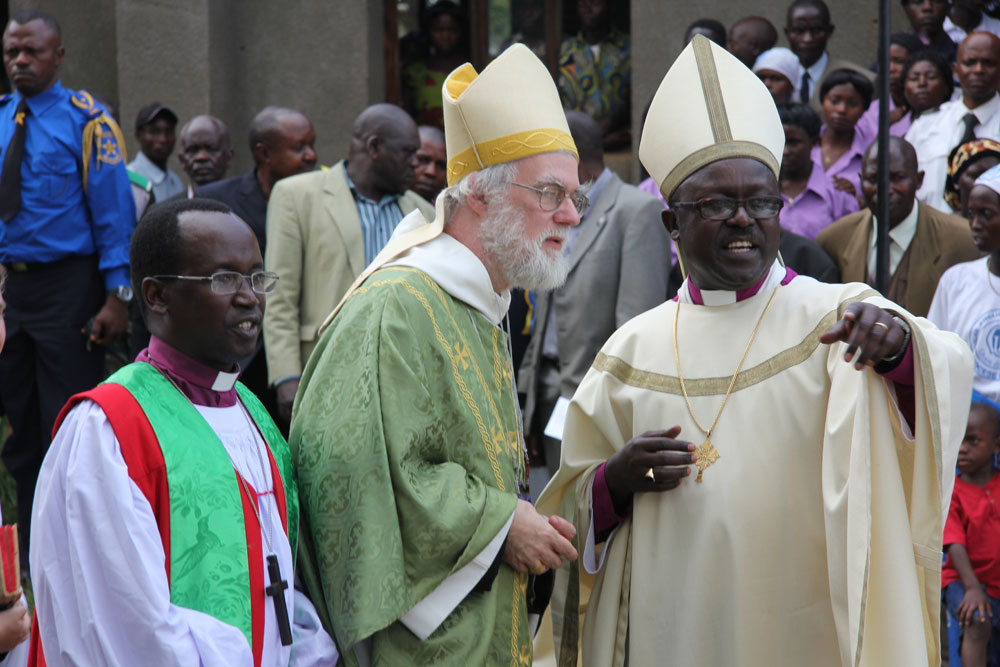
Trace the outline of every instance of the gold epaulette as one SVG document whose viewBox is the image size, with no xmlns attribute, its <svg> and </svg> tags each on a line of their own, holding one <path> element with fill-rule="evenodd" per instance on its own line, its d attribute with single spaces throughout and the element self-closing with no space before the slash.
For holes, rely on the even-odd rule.
<svg viewBox="0 0 1000 667">
<path fill-rule="evenodd" d="M 97 168 L 99 169 L 102 163 L 112 165 L 126 161 L 125 141 L 121 130 L 116 121 L 98 107 L 93 107 L 98 115 L 87 122 L 83 130 L 82 143 L 83 154 L 82 158 L 83 166 L 83 188 L 87 189 L 90 159 L 95 146 L 97 150 Z M 79 105 L 75 96 L 73 102 Z M 84 95 L 90 96 L 81 90 Z"/>
</svg>

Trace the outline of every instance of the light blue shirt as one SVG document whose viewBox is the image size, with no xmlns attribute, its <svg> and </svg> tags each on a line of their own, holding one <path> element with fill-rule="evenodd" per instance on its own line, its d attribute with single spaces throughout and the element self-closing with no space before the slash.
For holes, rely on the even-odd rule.
<svg viewBox="0 0 1000 667">
<path fill-rule="evenodd" d="M 396 227 L 404 216 L 398 202 L 400 194 L 382 196 L 380 201 L 376 202 L 359 193 L 348 175 L 345 163 L 344 170 L 344 175 L 348 185 L 354 197 L 356 208 L 360 219 L 364 245 L 365 263 L 370 264 L 375 257 L 387 243 Z"/>
<path fill-rule="evenodd" d="M 140 151 L 132 162 L 127 165 L 129 169 L 147 178 L 151 182 L 154 195 L 157 202 L 162 202 L 173 196 L 184 192 L 184 186 L 178 175 L 169 168 L 165 171 L 161 169 Z"/>
</svg>

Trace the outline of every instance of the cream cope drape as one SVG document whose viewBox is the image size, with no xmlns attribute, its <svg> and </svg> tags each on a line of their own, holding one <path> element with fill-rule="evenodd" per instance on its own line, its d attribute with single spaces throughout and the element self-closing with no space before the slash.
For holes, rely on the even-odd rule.
<svg viewBox="0 0 1000 667">
<path fill-rule="evenodd" d="M 696 485 L 693 475 L 672 492 L 636 494 L 631 515 L 611 540 L 604 565 L 597 575 L 588 575 L 574 562 L 559 570 L 552 610 L 559 665 L 574 665 L 579 634 L 583 665 L 631 665 L 828 665 L 832 666 L 939 665 L 940 538 L 971 394 L 971 355 L 962 340 L 912 316 L 860 284 L 826 285 L 799 276 L 779 290 L 712 438 L 722 457 Z M 673 354 L 671 327 L 677 302 L 669 302 L 630 321 L 608 341 L 572 400 L 566 424 L 561 468 L 540 499 L 539 510 L 573 519 L 582 541 L 590 530 L 591 484 L 596 467 L 638 434 L 679 424 L 682 438 L 703 441 L 681 398 Z M 725 306 L 691 305 L 685 284 L 679 330 L 680 361 L 693 408 L 702 424 L 711 423 L 746 342 L 772 290 L 765 287 L 754 297 Z M 860 298 L 902 315 L 912 327 L 916 402 L 915 438 L 895 407 L 894 385 L 870 370 L 859 372 L 843 360 L 844 344 L 821 345 L 817 338 L 841 316 L 846 306 Z"/>
</svg>

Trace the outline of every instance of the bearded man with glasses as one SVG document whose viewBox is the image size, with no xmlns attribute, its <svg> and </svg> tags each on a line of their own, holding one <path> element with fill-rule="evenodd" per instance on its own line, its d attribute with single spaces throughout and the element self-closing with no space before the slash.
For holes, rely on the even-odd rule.
<svg viewBox="0 0 1000 667">
<path fill-rule="evenodd" d="M 763 83 L 732 55 L 699 35 L 678 57 L 653 98 L 638 153 L 671 208 L 662 214 L 687 274 L 676 299 L 631 319 L 607 341 L 568 407 L 560 470 L 538 500 L 539 511 L 574 519 L 582 560 L 557 572 L 552 618 L 560 664 L 577 664 L 578 639 L 584 665 L 810 665 L 820 667 L 939 664 L 941 537 L 971 390 L 973 360 L 966 344 L 859 283 L 825 284 L 797 274 L 779 262 L 779 173 L 785 135 L 774 102 Z"/>
<path fill-rule="evenodd" d="M 527 468 L 508 334 L 502 329 L 513 286 L 554 290 L 569 271 L 562 247 L 589 204 L 578 180 L 576 149 L 552 79 L 542 62 L 522 44 L 513 45 L 478 74 L 469 63 L 451 73 L 443 85 L 449 187 L 438 196 L 433 222 L 417 212 L 408 215 L 326 322 L 302 375 L 289 439 L 300 480 L 303 516 L 299 557 L 303 581 L 327 629 L 334 634 L 346 665 L 488 665 L 532 663 L 531 613 L 544 606 L 544 574 L 575 556 L 572 527 L 563 518 L 541 516 L 528 501 Z"/>
<path fill-rule="evenodd" d="M 260 665 L 264 667 L 335 664 L 339 654 L 308 599 L 293 587 L 298 517 L 297 484 L 287 444 L 258 399 L 238 381 L 239 362 L 256 348 L 266 297 L 279 278 L 266 270 L 253 230 L 223 203 L 198 198 L 175 200 L 154 206 L 143 217 L 133 234 L 130 258 L 131 281 L 152 335 L 148 349 L 97 388 L 71 398 L 57 421 L 57 430 L 41 470 L 33 517 L 36 528 L 31 555 L 36 614 L 30 665 L 133 664 L 140 655 L 144 664 Z"/>
</svg>

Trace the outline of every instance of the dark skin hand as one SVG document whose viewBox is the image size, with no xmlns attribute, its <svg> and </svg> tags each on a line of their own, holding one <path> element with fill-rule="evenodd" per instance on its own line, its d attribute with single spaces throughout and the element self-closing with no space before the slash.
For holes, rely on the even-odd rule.
<svg viewBox="0 0 1000 667">
<path fill-rule="evenodd" d="M 906 339 L 905 331 L 894 319 L 889 312 L 869 303 L 858 302 L 848 306 L 843 317 L 826 332 L 820 335 L 819 339 L 822 344 L 831 344 L 842 341 L 848 343 L 844 361 L 853 361 L 857 370 L 861 370 L 866 366 L 873 366 L 884 359 L 892 357 L 899 353 Z M 876 326 L 877 322 L 886 326 Z"/>
<path fill-rule="evenodd" d="M 695 447 L 692 443 L 676 439 L 681 430 L 680 426 L 674 426 L 668 430 L 648 431 L 631 440 L 607 461 L 604 472 L 607 485 L 617 512 L 624 513 L 633 494 L 637 492 L 662 492 L 676 488 L 684 478 L 691 474 L 690 466 L 696 459 L 694 453 Z M 652 467 L 655 480 L 648 477 L 646 472 Z"/>
<path fill-rule="evenodd" d="M 108 294 L 105 303 L 95 317 L 90 339 L 94 343 L 105 345 L 110 344 L 125 332 L 128 324 L 128 309 L 126 304 L 112 294 Z"/>
<path fill-rule="evenodd" d="M 987 596 L 982 589 L 973 569 L 966 548 L 960 544 L 954 543 L 947 546 L 947 552 L 960 577 L 965 590 L 965 595 L 957 610 L 958 619 L 962 626 L 968 626 L 974 623 L 973 616 L 974 612 L 979 611 L 979 622 L 985 622 L 992 617 L 992 613 Z"/>
<path fill-rule="evenodd" d="M 834 175 L 833 179 L 835 188 L 851 195 L 857 200 L 861 209 L 864 209 L 867 205 L 865 201 L 859 196 L 853 183 L 849 180 L 845 178 Z"/>
</svg>

